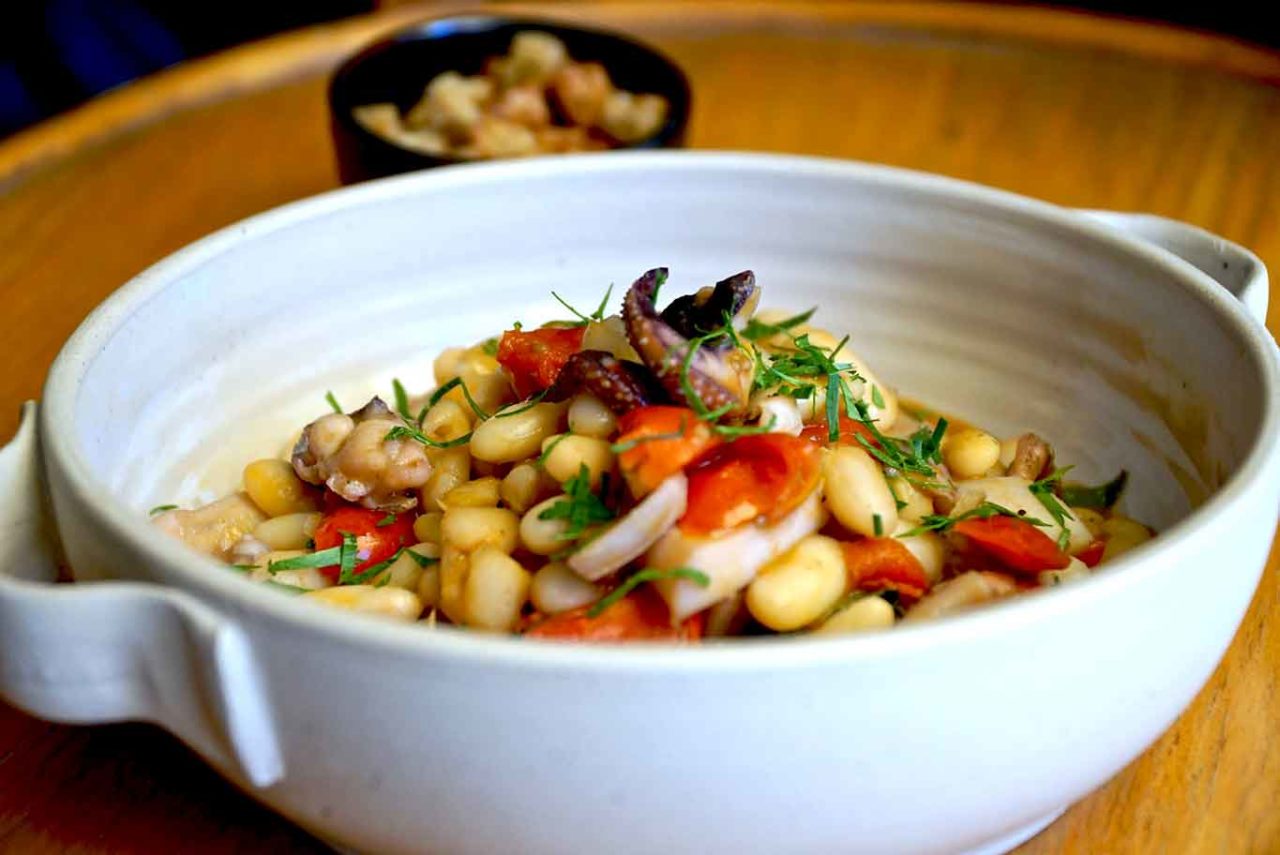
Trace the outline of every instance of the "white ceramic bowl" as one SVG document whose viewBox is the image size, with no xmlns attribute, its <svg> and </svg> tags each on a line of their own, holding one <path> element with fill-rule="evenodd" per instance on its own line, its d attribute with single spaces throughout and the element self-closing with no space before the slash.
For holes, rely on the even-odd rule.
<svg viewBox="0 0 1280 855">
<path fill-rule="evenodd" d="M 1280 468 L 1275 344 L 1261 326 L 1267 278 L 1255 256 L 1200 231 L 1153 218 L 1084 214 L 956 181 L 852 163 L 766 156 L 676 153 L 561 158 L 446 169 L 347 189 L 286 207 L 219 232 L 157 265 L 114 294 L 73 336 L 52 369 L 41 409 L 0 458 L 4 497 L 0 589 L 0 695 L 35 714 L 62 721 L 152 720 L 175 732 L 234 783 L 336 845 L 377 852 L 989 852 L 1017 843 L 1134 758 L 1170 724 L 1208 677 L 1230 641 L 1254 589 L 1276 524 Z M 324 410 L 324 389 L 352 403 L 397 375 L 420 387 L 437 349 L 557 314 L 550 288 L 581 304 L 659 263 L 673 268 L 672 288 L 688 288 L 749 266 L 757 272 L 768 305 L 821 308 L 825 326 L 847 330 L 881 375 L 912 396 L 1006 432 L 1027 427 L 1047 435 L 1084 480 L 1132 471 L 1128 510 L 1162 535 L 1085 582 L 936 623 L 846 639 L 781 638 L 698 648 L 564 646 L 391 624 L 330 611 L 251 584 L 148 527 L 146 509 L 164 501 L 194 502 L 230 487 L 243 460 L 280 450 L 291 429 Z M 41 536 L 40 493 L 49 494 L 61 543 L 80 580 L 128 580 L 48 588 L 53 543 Z"/>
</svg>

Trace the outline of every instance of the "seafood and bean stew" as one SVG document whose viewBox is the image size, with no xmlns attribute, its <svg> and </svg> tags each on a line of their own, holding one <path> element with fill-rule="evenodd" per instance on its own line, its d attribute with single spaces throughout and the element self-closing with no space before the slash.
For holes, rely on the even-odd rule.
<svg viewBox="0 0 1280 855">
<path fill-rule="evenodd" d="M 551 34 L 537 31 L 517 32 L 506 55 L 490 58 L 482 75 L 465 76 L 453 70 L 439 74 L 428 83 L 420 100 L 403 114 L 394 103 L 367 104 L 354 109 L 353 116 L 365 129 L 398 146 L 435 157 L 469 160 L 608 149 L 642 142 L 656 135 L 667 120 L 670 105 L 662 95 L 630 92 L 616 87 L 604 66 L 595 62 L 578 62 L 570 57 L 564 43 Z"/>
<path fill-rule="evenodd" d="M 589 315 L 564 302 L 571 319 L 528 329 L 516 324 L 496 338 L 443 352 L 434 362 L 435 389 L 416 397 L 397 379 L 390 394 L 348 411 L 329 393 L 329 410 L 301 429 L 289 459 L 255 459 L 244 468 L 243 490 L 196 510 L 155 509 L 155 524 L 253 580 L 319 603 L 432 626 L 441 623 L 535 638 L 587 641 L 661 640 L 690 642 L 717 637 L 806 632 L 853 633 L 933 618 L 1038 588 L 1069 583 L 1152 536 L 1148 528 L 1114 510 L 1127 475 L 1093 487 L 1069 481 L 1046 440 L 1031 432 L 1002 438 L 911 405 L 878 379 L 848 341 L 811 324 L 813 313 L 756 312 L 760 291 L 749 270 L 657 307 L 666 269 L 646 271 L 627 291 L 618 314 L 608 314 L 610 292 Z"/>
</svg>

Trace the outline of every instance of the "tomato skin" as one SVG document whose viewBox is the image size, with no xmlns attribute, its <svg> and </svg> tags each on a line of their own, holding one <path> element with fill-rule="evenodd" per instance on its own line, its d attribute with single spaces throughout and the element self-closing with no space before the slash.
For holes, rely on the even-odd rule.
<svg viewBox="0 0 1280 855">
<path fill-rule="evenodd" d="M 1043 570 L 1062 569 L 1069 564 L 1070 559 L 1048 535 L 1024 520 L 1006 516 L 995 516 L 982 519 L 967 519 L 955 524 L 954 531 L 966 537 L 974 548 L 995 559 L 1008 571 L 1035 574 Z"/>
<path fill-rule="evenodd" d="M 620 434 L 616 441 L 619 445 L 635 442 L 634 446 L 618 455 L 619 466 L 633 494 L 638 497 L 651 492 L 667 478 L 679 471 L 710 449 L 723 442 L 692 409 L 674 406 L 647 406 L 635 409 L 623 415 L 619 422 Z M 648 437 L 679 434 L 671 438 L 634 442 Z"/>
<path fill-rule="evenodd" d="M 864 423 L 850 418 L 845 415 L 840 415 L 838 424 L 839 434 L 834 444 L 839 445 L 851 445 L 861 447 L 862 443 L 858 439 L 859 435 L 874 447 L 879 447 L 879 443 L 871 429 Z M 808 425 L 802 429 L 800 436 L 809 441 L 821 446 L 828 446 L 833 444 L 829 439 L 829 426 L 824 422 L 819 424 Z"/>
<path fill-rule="evenodd" d="M 1075 556 L 1087 566 L 1091 568 L 1098 566 L 1104 554 L 1106 543 L 1105 539 L 1100 538 L 1096 538 Z"/>
<path fill-rule="evenodd" d="M 341 545 L 343 533 L 355 535 L 357 539 L 357 554 L 366 556 L 355 565 L 355 572 L 360 573 L 370 567 L 390 558 L 400 549 L 416 542 L 413 530 L 413 514 L 396 514 L 394 521 L 381 527 L 377 524 L 387 518 L 388 513 L 347 504 L 327 512 L 317 526 L 313 537 L 316 552 Z M 332 580 L 337 580 L 341 568 L 336 565 L 320 568 L 320 572 Z"/>
<path fill-rule="evenodd" d="M 686 514 L 678 522 L 681 530 L 691 534 L 708 535 L 757 520 L 767 524 L 777 521 L 799 505 L 816 487 L 820 473 L 820 448 L 812 442 L 785 434 L 760 434 L 745 436 L 715 448 L 705 454 L 688 469 L 689 482 Z"/>
<path fill-rule="evenodd" d="M 667 606 L 651 587 L 645 586 L 629 594 L 594 617 L 587 616 L 592 606 L 585 606 L 551 616 L 531 627 L 525 634 L 530 637 L 566 641 L 591 642 L 662 641 L 699 641 L 703 633 L 704 615 L 700 613 L 691 617 L 678 626 L 672 626 Z"/>
<path fill-rule="evenodd" d="M 842 542 L 840 546 L 844 555 L 849 588 L 868 591 L 892 590 L 898 592 L 903 603 L 909 604 L 919 599 L 930 587 L 929 580 L 919 560 L 895 537 L 878 537 Z"/>
<path fill-rule="evenodd" d="M 546 327 L 530 331 L 510 330 L 504 332 L 498 346 L 496 359 L 510 374 L 517 394 L 523 399 L 551 386 L 570 357 L 581 349 L 586 327 Z"/>
</svg>

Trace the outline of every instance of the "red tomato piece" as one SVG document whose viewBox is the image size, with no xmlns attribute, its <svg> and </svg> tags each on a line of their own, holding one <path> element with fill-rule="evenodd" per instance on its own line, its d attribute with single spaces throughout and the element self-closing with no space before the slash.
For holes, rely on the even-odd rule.
<svg viewBox="0 0 1280 855">
<path fill-rule="evenodd" d="M 1093 541 L 1075 556 L 1090 568 L 1094 568 L 1101 562 L 1105 549 L 1106 541 L 1101 538 L 1093 539 Z"/>
<path fill-rule="evenodd" d="M 616 442 L 621 446 L 631 446 L 619 454 L 619 466 L 633 494 L 639 496 L 648 494 L 671 475 L 678 472 L 709 449 L 723 442 L 691 409 L 673 406 L 645 406 L 628 412 L 619 420 L 620 434 Z M 656 440 L 650 437 L 669 437 Z"/>
<path fill-rule="evenodd" d="M 413 530 L 413 514 L 389 514 L 348 504 L 326 513 L 316 528 L 313 538 L 316 551 L 341 546 L 343 533 L 356 536 L 358 560 L 354 570 L 359 573 L 390 558 L 399 550 L 416 542 Z M 320 572 L 332 579 L 338 579 L 340 568 L 336 565 L 320 568 Z"/>
<path fill-rule="evenodd" d="M 531 637 L 558 640 L 588 642 L 620 642 L 645 640 L 698 641 L 702 636 L 704 616 L 700 613 L 691 617 L 678 626 L 672 626 L 669 612 L 664 602 L 652 588 L 646 586 L 629 594 L 594 617 L 587 616 L 592 606 L 585 606 L 551 616 L 533 626 L 525 634 Z"/>
<path fill-rule="evenodd" d="M 872 431 L 865 423 L 850 418 L 845 415 L 839 415 L 839 434 L 835 444 L 861 446 L 858 437 L 863 437 L 872 447 L 879 447 L 879 443 Z M 808 425 L 802 429 L 801 437 L 822 446 L 827 446 L 832 444 L 829 438 L 829 426 L 824 422 L 818 424 Z"/>
<path fill-rule="evenodd" d="M 841 543 L 850 589 L 870 591 L 892 590 L 897 592 L 905 605 L 921 598 L 931 585 L 919 560 L 898 540 L 892 537 L 879 537 Z"/>
<path fill-rule="evenodd" d="M 1025 573 L 1037 573 L 1044 570 L 1065 568 L 1070 559 L 1048 535 L 1024 520 L 1006 516 L 994 516 L 983 519 L 967 519 L 955 524 L 954 531 L 966 537 L 975 548 L 994 558 L 1008 570 Z"/>
<path fill-rule="evenodd" d="M 694 534 L 710 534 L 753 521 L 772 523 L 783 517 L 801 503 L 815 488 L 820 474 L 819 447 L 812 442 L 785 434 L 762 434 L 745 436 L 707 451 L 689 470 L 687 509 L 679 524 L 683 531 Z"/>
<path fill-rule="evenodd" d="M 497 361 L 509 372 L 518 396 L 528 397 L 552 385 L 569 358 L 581 349 L 585 331 L 585 327 L 547 327 L 529 331 L 509 330 L 503 333 L 496 355 Z"/>
</svg>

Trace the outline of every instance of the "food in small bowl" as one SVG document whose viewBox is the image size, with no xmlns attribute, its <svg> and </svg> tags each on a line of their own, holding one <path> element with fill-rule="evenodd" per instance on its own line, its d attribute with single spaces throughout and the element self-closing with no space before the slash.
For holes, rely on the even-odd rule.
<svg viewBox="0 0 1280 855">
<path fill-rule="evenodd" d="M 366 104 L 354 108 L 354 117 L 363 127 L 394 144 L 432 156 L 468 160 L 598 150 L 644 142 L 661 131 L 670 106 L 662 95 L 633 93 L 615 87 L 602 63 L 574 61 L 561 39 L 543 31 L 529 30 L 514 34 L 508 53 L 488 60 L 481 75 L 464 76 L 455 71 L 443 72 L 429 81 L 420 100 L 403 114 L 395 103 Z"/>
<path fill-rule="evenodd" d="M 349 182 L 444 164 L 487 159 L 627 148 L 675 147 L 682 144 L 690 108 L 689 86 L 679 68 L 657 51 L 621 35 L 542 21 L 486 17 L 436 19 L 400 32 L 360 52 L 334 73 L 329 92 L 332 130 L 343 180 Z"/>
<path fill-rule="evenodd" d="M 288 460 L 267 457 L 247 464 L 241 491 L 194 510 L 160 509 L 155 524 L 260 582 L 333 606 L 401 619 L 560 640 L 653 641 L 803 632 L 852 633 L 939 617 L 1030 590 L 1086 578 L 1093 568 L 1149 539 L 1148 528 L 1114 511 L 1126 473 L 1095 489 L 1066 483 L 1049 444 L 1031 431 L 1005 439 L 912 407 L 879 380 L 843 338 L 810 324 L 814 309 L 797 314 L 755 311 L 762 295 L 751 270 L 656 307 L 667 270 L 646 271 L 627 291 L 619 314 L 606 314 L 612 287 L 589 316 L 561 300 L 573 317 L 526 330 L 522 323 L 470 348 L 450 348 L 434 361 L 435 391 L 415 398 L 394 379 L 394 408 L 376 396 L 348 414 L 329 393 L 331 410 L 302 428 Z"/>
<path fill-rule="evenodd" d="M 1126 765 L 1167 728 L 1215 670 L 1249 603 L 1273 540 L 1280 494 L 1280 363 L 1263 318 L 1267 274 L 1256 257 L 1222 239 L 1164 219 L 1079 212 L 941 177 L 821 159 L 718 153 L 626 152 L 487 163 L 350 188 L 275 210 L 200 241 L 123 286 L 83 323 L 52 367 L 41 403 L 0 457 L 0 697 L 36 715 L 62 721 L 152 720 L 172 731 L 235 784 L 340 849 L 384 853 L 449 852 L 968 852 L 1008 850 Z M 245 488 L 246 460 L 288 463 L 298 430 L 322 414 L 325 389 L 350 413 L 380 389 L 395 413 L 394 377 L 425 391 L 437 354 L 523 323 L 530 334 L 567 314 L 552 291 L 591 317 L 607 282 L 628 283 L 658 258 L 692 286 L 749 266 L 786 318 L 812 306 L 822 328 L 850 334 L 879 380 L 917 396 L 961 428 L 961 419 L 1003 438 L 1036 432 L 1082 482 L 1104 484 L 1127 469 L 1123 511 L 1160 534 L 1074 583 L 1006 598 L 981 609 L 864 634 L 777 633 L 704 645 L 557 643 L 330 610 L 256 583 L 156 529 L 145 513 L 160 502 L 195 508 Z M 48 586 L 63 554 L 78 584 Z M 488 414 L 508 400 L 481 401 L 468 374 L 467 387 Z"/>
</svg>

